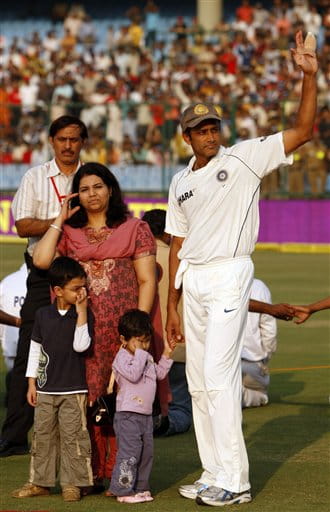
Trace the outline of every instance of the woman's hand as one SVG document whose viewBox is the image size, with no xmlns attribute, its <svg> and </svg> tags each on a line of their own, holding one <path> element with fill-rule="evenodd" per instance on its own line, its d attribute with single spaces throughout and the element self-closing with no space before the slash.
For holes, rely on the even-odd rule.
<svg viewBox="0 0 330 512">
<path fill-rule="evenodd" d="M 62 224 L 58 227 L 61 227 L 64 223 L 67 220 L 73 215 L 80 209 L 79 205 L 71 209 L 70 204 L 70 203 L 73 198 L 78 196 L 78 193 L 74 193 L 72 194 L 67 195 L 62 204 L 61 210 L 59 215 L 56 220 L 55 218 L 55 224 L 57 220 Z"/>
</svg>

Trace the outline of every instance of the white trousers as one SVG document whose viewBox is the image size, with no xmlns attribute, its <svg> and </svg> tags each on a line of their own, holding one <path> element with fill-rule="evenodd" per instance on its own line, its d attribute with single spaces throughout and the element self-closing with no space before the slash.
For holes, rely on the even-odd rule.
<svg viewBox="0 0 330 512">
<path fill-rule="evenodd" d="M 203 474 L 199 480 L 207 484 L 217 486 L 233 492 L 242 492 L 250 488 L 248 459 L 242 429 L 241 393 L 242 389 L 241 364 L 241 351 L 247 316 L 250 293 L 253 277 L 253 264 L 250 257 L 246 256 L 206 265 L 188 265 L 183 275 L 184 321 L 187 356 L 186 369 L 189 389 L 192 399 L 194 424 L 199 454 L 203 469 Z"/>
<path fill-rule="evenodd" d="M 261 361 L 257 362 L 242 360 L 242 381 L 243 385 L 242 392 L 242 408 L 251 407 L 259 407 L 268 403 L 268 388 L 270 380 L 268 366 Z"/>
</svg>

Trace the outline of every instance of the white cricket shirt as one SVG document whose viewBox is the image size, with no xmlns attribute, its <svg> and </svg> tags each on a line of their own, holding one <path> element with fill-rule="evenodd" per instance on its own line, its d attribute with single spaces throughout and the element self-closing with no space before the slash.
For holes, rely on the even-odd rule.
<svg viewBox="0 0 330 512">
<path fill-rule="evenodd" d="M 206 166 L 195 171 L 191 170 L 196 158 L 191 159 L 188 166 L 173 177 L 170 187 L 165 231 L 172 235 L 185 238 L 181 249 L 178 254 L 179 259 L 194 264 L 205 264 L 224 259 L 249 255 L 253 252 L 259 229 L 259 214 L 258 203 L 261 178 L 277 168 L 282 164 L 292 164 L 292 156 L 286 157 L 284 150 L 282 131 L 271 136 L 243 141 L 229 148 L 221 147 L 218 153 Z"/>
<path fill-rule="evenodd" d="M 273 316 L 266 314 L 262 314 L 253 312 L 249 312 L 248 315 L 246 328 L 244 337 L 242 353 L 242 358 L 254 362 L 269 359 L 275 351 L 277 346 L 277 341 L 276 337 L 277 333 L 277 325 L 276 320 Z M 260 301 L 268 303 L 272 303 L 270 291 L 263 281 L 254 278 L 252 285 L 251 292 L 251 298 Z"/>
<path fill-rule="evenodd" d="M 20 317 L 20 311 L 25 299 L 26 291 L 26 281 L 28 273 L 26 264 L 24 263 L 19 270 L 4 277 L 0 284 L 0 308 L 8 314 L 18 317 Z M 0 324 L 0 338 L 4 357 L 15 357 L 16 355 L 19 330 L 17 327 Z"/>
</svg>

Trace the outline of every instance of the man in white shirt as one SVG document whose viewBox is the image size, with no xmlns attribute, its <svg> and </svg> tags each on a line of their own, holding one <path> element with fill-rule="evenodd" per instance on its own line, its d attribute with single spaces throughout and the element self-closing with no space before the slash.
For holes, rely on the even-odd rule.
<svg viewBox="0 0 330 512">
<path fill-rule="evenodd" d="M 25 263 L 21 265 L 20 269 L 4 277 L 0 284 L 0 309 L 7 313 L 16 317 L 20 317 L 20 311 L 25 299 L 26 291 L 27 268 Z M 8 371 L 10 371 L 13 367 L 17 349 L 18 333 L 18 327 L 1 324 L 0 327 L 0 338 L 4 360 Z"/>
<path fill-rule="evenodd" d="M 36 243 L 48 229 L 59 213 L 63 199 L 70 193 L 74 175 L 80 165 L 79 154 L 88 136 L 87 128 L 80 119 L 73 116 L 66 115 L 58 118 L 51 125 L 49 131 L 49 140 L 55 155 L 52 160 L 36 167 L 29 169 L 23 177 L 12 204 L 12 210 L 19 237 L 28 237 L 28 244 L 25 256 L 29 272 L 27 283 L 27 294 L 21 312 L 21 324 L 16 356 L 9 388 L 7 414 L 2 427 L 0 445 L 0 457 L 23 454 L 28 452 L 27 435 L 33 423 L 33 409 L 27 402 L 26 398 L 27 386 L 25 375 L 31 336 L 35 313 L 39 307 L 49 304 L 50 300 L 49 285 L 46 272 L 34 267 L 32 263 L 32 255 Z"/>
<path fill-rule="evenodd" d="M 189 390 L 192 397 L 194 426 L 203 472 L 196 483 L 179 487 L 180 494 L 203 505 L 221 506 L 251 501 L 248 460 L 242 430 L 241 396 L 242 392 L 241 353 L 253 275 L 253 264 L 250 257 L 258 235 L 259 221 L 258 202 L 261 179 L 282 164 L 292 163 L 292 152 L 312 137 L 316 108 L 317 87 L 316 83 L 317 61 L 315 53 L 304 48 L 302 32 L 296 34 L 296 48 L 292 50 L 293 58 L 303 73 L 302 94 L 297 116 L 291 128 L 273 135 L 241 142 L 229 148 L 221 147 L 220 113 L 216 106 L 201 103 L 190 106 L 182 113 L 181 122 L 184 140 L 191 145 L 195 155 L 184 170 L 174 176 L 170 188 L 165 232 L 172 235 L 169 263 L 169 286 L 167 332 L 169 342 L 183 339 L 177 307 L 182 289 L 184 298 L 184 324 L 186 340 L 186 368 Z"/>
<path fill-rule="evenodd" d="M 276 319 L 270 315 L 253 312 L 249 312 L 247 318 L 247 323 L 243 343 L 242 356 L 242 406 L 245 407 L 256 407 L 268 404 L 268 388 L 270 380 L 269 374 L 268 363 L 277 346 L 277 328 Z M 262 302 L 271 303 L 271 295 L 270 291 L 263 281 L 254 278 L 252 285 L 251 292 L 251 298 Z"/>
</svg>

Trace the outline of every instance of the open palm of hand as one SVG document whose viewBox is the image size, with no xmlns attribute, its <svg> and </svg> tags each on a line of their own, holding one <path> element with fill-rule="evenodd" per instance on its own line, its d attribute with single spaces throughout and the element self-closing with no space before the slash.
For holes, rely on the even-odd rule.
<svg viewBox="0 0 330 512">
<path fill-rule="evenodd" d="M 64 222 L 70 218 L 74 213 L 80 209 L 80 206 L 76 206 L 75 208 L 71 209 L 70 206 L 70 202 L 72 198 L 78 196 L 78 193 L 74 193 L 69 195 L 64 199 L 62 206 L 60 214 L 62 221 L 63 222 Z"/>
<path fill-rule="evenodd" d="M 316 56 L 314 52 L 314 54 L 305 50 L 304 53 L 299 53 L 298 54 L 296 50 L 293 50 L 293 57 L 295 62 L 302 70 L 305 74 L 315 74 L 318 68 L 318 66 Z"/>
<path fill-rule="evenodd" d="M 305 49 L 304 44 L 303 36 L 300 30 L 296 35 L 296 48 L 291 50 L 292 52 L 295 63 L 300 67 L 305 74 L 315 74 L 318 68 L 318 64 L 315 51 L 314 52 L 309 49 Z"/>
</svg>

